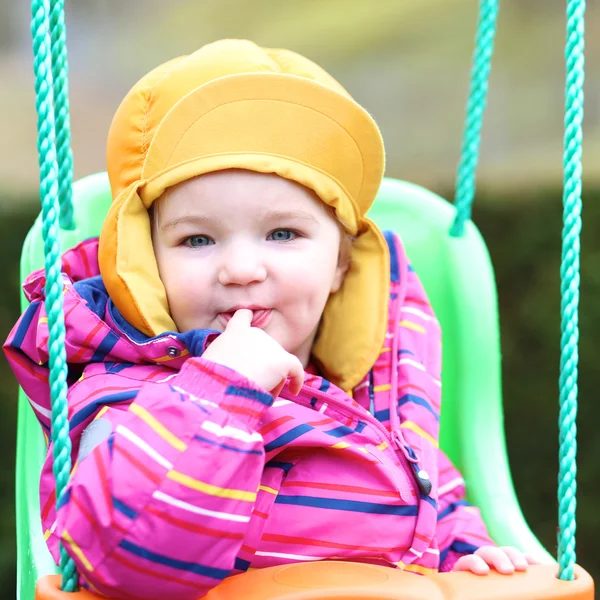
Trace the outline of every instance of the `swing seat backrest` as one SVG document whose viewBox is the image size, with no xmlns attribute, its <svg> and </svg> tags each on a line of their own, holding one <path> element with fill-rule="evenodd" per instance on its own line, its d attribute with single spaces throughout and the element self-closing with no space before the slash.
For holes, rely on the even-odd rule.
<svg viewBox="0 0 600 600">
<path fill-rule="evenodd" d="M 468 223 L 464 236 L 455 239 L 448 234 L 454 215 L 454 208 L 440 197 L 419 186 L 392 179 L 385 179 L 369 216 L 382 228 L 396 231 L 402 238 L 412 265 L 419 274 L 442 326 L 443 336 L 443 406 L 441 426 L 441 446 L 463 473 L 469 492 L 469 500 L 480 508 L 491 535 L 499 544 L 517 546 L 529 553 L 548 556 L 525 523 L 513 487 L 506 454 L 502 410 L 499 331 L 496 290 L 492 266 L 484 241 L 473 223 Z M 58 571 L 45 545 L 39 514 L 39 476 L 46 449 L 42 433 L 24 394 L 19 390 L 16 483 L 17 535 L 17 582 L 18 598 L 32 600 L 37 581 L 41 576 Z M 63 251 L 85 239 L 98 236 L 111 201 L 108 179 L 104 172 L 78 181 L 74 186 L 75 230 L 61 232 L 61 247 Z M 43 266 L 43 246 L 41 220 L 39 215 L 25 240 L 22 253 L 20 275 L 22 280 L 31 272 Z M 21 304 L 25 309 L 26 301 L 22 295 Z"/>
</svg>

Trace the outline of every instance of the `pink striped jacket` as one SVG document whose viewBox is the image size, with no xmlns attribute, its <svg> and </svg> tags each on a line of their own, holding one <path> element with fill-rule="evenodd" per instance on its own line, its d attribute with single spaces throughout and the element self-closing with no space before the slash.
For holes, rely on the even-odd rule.
<svg viewBox="0 0 600 600">
<path fill-rule="evenodd" d="M 420 574 L 451 570 L 458 557 L 491 542 L 478 511 L 464 500 L 464 481 L 438 446 L 440 398 L 440 330 L 427 297 L 396 236 L 386 233 L 391 255 L 391 290 L 387 340 L 370 372 L 350 396 L 320 376 L 309 374 L 298 398 L 284 390 L 277 399 L 236 372 L 200 357 L 212 332 L 198 330 L 149 338 L 132 329 L 115 309 L 99 277 L 96 240 L 88 240 L 66 253 L 63 260 L 66 345 L 69 368 L 69 418 L 74 464 L 73 474 L 56 512 L 51 443 L 40 480 L 41 518 L 51 552 L 57 559 L 59 539 L 76 561 L 83 587 L 117 598 L 197 599 L 229 575 L 288 562 L 336 559 L 385 565 Z M 23 287 L 30 304 L 10 334 L 3 349 L 48 439 L 51 425 L 48 379 L 48 326 L 44 303 L 44 273 L 40 270 L 28 277 Z"/>
</svg>

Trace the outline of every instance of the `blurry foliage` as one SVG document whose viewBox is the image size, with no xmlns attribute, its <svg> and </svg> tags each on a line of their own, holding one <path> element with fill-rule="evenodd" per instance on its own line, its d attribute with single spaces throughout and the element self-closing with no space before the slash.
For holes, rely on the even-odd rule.
<svg viewBox="0 0 600 600">
<path fill-rule="evenodd" d="M 554 553 L 556 544 L 556 513 L 558 379 L 560 324 L 559 270 L 561 246 L 561 193 L 554 188 L 511 198 L 499 198 L 482 192 L 477 199 L 474 218 L 487 241 L 495 267 L 499 291 L 504 362 L 503 376 L 508 449 L 518 496 L 529 524 L 548 549 Z M 582 276 L 580 370 L 578 541 L 578 561 L 600 580 L 600 557 L 594 548 L 600 533 L 600 517 L 595 500 L 600 492 L 595 458 L 600 452 L 600 439 L 595 432 L 600 410 L 594 403 L 598 385 L 598 371 L 595 364 L 596 337 L 600 336 L 600 269 L 600 239 L 593 224 L 600 222 L 600 190 L 586 192 L 582 241 Z M 0 451 L 6 467 L 0 471 L 0 505 L 4 517 L 0 522 L 0 597 L 15 598 L 14 491 L 14 460 L 16 421 L 16 384 L 4 360 L 0 360 L 0 375 L 4 384 L 0 391 L 3 417 L 0 421 Z M 0 332 L 3 339 L 18 316 L 18 260 L 24 236 L 34 217 L 32 210 L 23 214 L 0 214 L 0 252 L 5 266 L 4 285 L 0 286 Z M 32 199 L 20 199 L 8 205 L 30 207 L 35 205 Z M 0 206 L 8 206 L 2 199 Z"/>
</svg>

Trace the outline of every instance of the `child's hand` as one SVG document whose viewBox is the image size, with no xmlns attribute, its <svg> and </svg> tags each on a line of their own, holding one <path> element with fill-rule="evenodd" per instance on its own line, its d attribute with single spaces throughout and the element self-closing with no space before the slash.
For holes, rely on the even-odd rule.
<svg viewBox="0 0 600 600">
<path fill-rule="evenodd" d="M 268 391 L 276 397 L 280 392 L 288 377 L 290 378 L 290 392 L 296 396 L 301 389 L 305 375 L 303 367 L 299 359 L 295 356 L 285 351 L 280 344 L 260 328 L 251 327 L 253 312 L 248 309 L 239 309 L 228 322 L 225 331 L 207 348 L 202 357 L 222 365 L 231 368 Z"/>
<path fill-rule="evenodd" d="M 494 567 L 499 573 L 507 575 L 513 574 L 515 571 L 525 571 L 529 564 L 537 564 L 536 560 L 529 556 L 524 555 L 521 551 L 513 547 L 506 546 L 501 548 L 492 546 L 482 546 L 475 553 L 460 557 L 454 566 L 453 571 L 470 571 L 475 574 L 480 575 L 487 575 L 490 571 L 490 567 Z"/>
</svg>

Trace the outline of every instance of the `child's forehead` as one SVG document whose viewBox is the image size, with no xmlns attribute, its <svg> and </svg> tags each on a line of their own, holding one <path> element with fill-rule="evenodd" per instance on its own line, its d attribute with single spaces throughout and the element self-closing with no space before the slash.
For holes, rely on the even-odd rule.
<svg viewBox="0 0 600 600">
<path fill-rule="evenodd" d="M 184 181 L 168 189 L 158 202 L 162 209 L 173 210 L 193 208 L 202 208 L 250 205 L 257 210 L 291 210 L 301 208 L 322 213 L 329 213 L 330 209 L 311 189 L 273 173 L 264 173 L 239 169 L 229 169 L 209 173 Z"/>
</svg>

